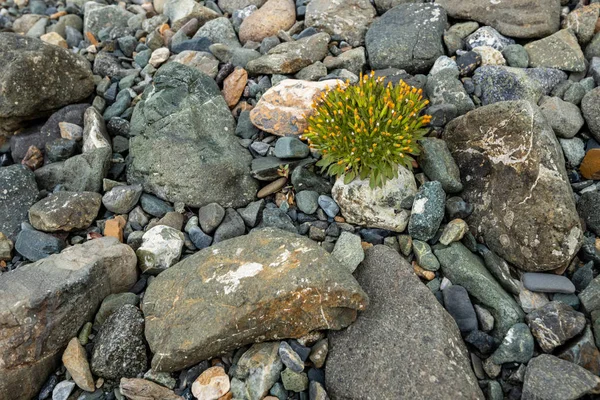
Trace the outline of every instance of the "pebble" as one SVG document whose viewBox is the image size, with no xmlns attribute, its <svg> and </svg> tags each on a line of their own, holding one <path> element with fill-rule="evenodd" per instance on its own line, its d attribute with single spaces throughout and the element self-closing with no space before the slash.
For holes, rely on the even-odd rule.
<svg viewBox="0 0 600 400">
<path fill-rule="evenodd" d="M 563 303 L 553 301 L 540 308 L 532 312 L 526 316 L 526 321 L 530 328 L 538 343 L 544 352 L 549 353 L 553 350 L 581 332 L 585 328 L 586 322 L 584 314 L 576 311 L 571 307 Z"/>
<path fill-rule="evenodd" d="M 600 148 L 592 148 L 585 153 L 585 155 L 581 161 L 580 170 L 582 176 L 587 179 L 592 179 L 596 180 L 600 179 Z"/>
<path fill-rule="evenodd" d="M 260 217 L 262 214 L 265 204 L 265 202 L 262 198 L 261 200 L 255 201 L 251 203 L 247 206 L 245 208 L 241 208 L 237 210 L 239 214 L 247 226 L 251 228 L 255 227 L 258 222 Z"/>
<path fill-rule="evenodd" d="M 519 294 L 519 303 L 521 307 L 525 313 L 529 313 L 545 305 L 549 302 L 547 295 L 545 293 L 535 292 L 530 291 L 524 288 L 522 288 Z"/>
<path fill-rule="evenodd" d="M 224 217 L 222 222 L 216 230 L 215 230 L 213 238 L 213 243 L 218 243 L 225 240 L 240 236 L 244 234 L 246 230 L 244 221 L 236 211 L 232 208 L 228 208 L 225 213 L 225 217 Z M 201 223 L 202 225 L 202 218 L 200 218 Z"/>
<path fill-rule="evenodd" d="M 291 391 L 299 393 L 305 391 L 308 387 L 309 380 L 307 374 L 303 372 L 299 373 L 295 372 L 287 367 L 286 369 L 281 372 L 281 379 L 285 389 Z"/>
<path fill-rule="evenodd" d="M 286 341 L 281 341 L 279 348 L 278 353 L 284 365 L 291 370 L 297 373 L 303 372 L 304 368 L 304 362 L 300 357 L 292 348 Z"/>
<path fill-rule="evenodd" d="M 112 212 L 118 214 L 125 214 L 130 212 L 137 204 L 142 193 L 142 185 L 138 184 L 133 185 L 123 186 L 116 186 L 104 194 L 102 198 L 102 202 L 107 209 Z"/>
<path fill-rule="evenodd" d="M 160 218 L 164 216 L 167 212 L 174 211 L 172 206 L 166 202 L 152 195 L 144 193 L 140 196 L 140 201 L 142 209 L 147 213 L 153 216 Z"/>
<path fill-rule="evenodd" d="M 216 230 L 223 220 L 225 216 L 225 210 L 222 206 L 217 203 L 211 203 L 200 208 L 198 212 L 198 217 L 200 226 L 205 233 L 210 234 Z"/>
<path fill-rule="evenodd" d="M 445 194 L 439 181 L 430 181 L 423 184 L 420 188 L 415 197 L 408 226 L 408 230 L 413 239 L 418 239 L 424 241 L 431 239 L 437 231 L 443 218 L 444 214 Z"/>
<path fill-rule="evenodd" d="M 468 225 L 464 220 L 460 219 L 454 219 L 445 226 L 439 241 L 441 243 L 444 245 L 448 245 L 453 242 L 461 240 L 468 231 Z"/>
<path fill-rule="evenodd" d="M 80 343 L 78 338 L 74 338 L 70 340 L 68 345 L 62 356 L 62 361 L 67 370 L 79 388 L 86 391 L 91 392 L 95 391 L 95 385 L 93 377 L 91 373 L 85 350 Z"/>
<path fill-rule="evenodd" d="M 494 364 L 499 365 L 513 362 L 526 363 L 532 358 L 534 350 L 534 339 L 527 325 L 523 323 L 517 323 L 510 328 L 497 350 L 492 355 L 490 359 Z"/>
<path fill-rule="evenodd" d="M 589 262 L 584 265 L 578 268 L 572 275 L 571 280 L 575 287 L 577 291 L 581 292 L 590 284 L 594 277 L 593 272 L 593 262 Z"/>
<path fill-rule="evenodd" d="M 148 380 L 136 378 L 129 379 L 127 378 L 120 379 L 119 389 L 120 393 L 127 399 L 132 400 L 145 400 L 149 399 L 156 400 L 158 399 L 163 400 L 182 400 L 182 397 L 177 395 L 171 390 L 167 389 L 167 388 Z M 101 396 L 98 400 L 104 399 L 103 391 L 99 390 Z"/>
<path fill-rule="evenodd" d="M 462 334 L 465 335 L 472 331 L 477 330 L 478 324 L 476 314 L 467 292 L 464 287 L 457 285 L 452 285 L 442 291 L 445 307 L 448 312 L 455 320 Z"/>
<path fill-rule="evenodd" d="M 96 328 L 104 324 L 105 321 L 117 310 L 121 307 L 126 304 L 137 306 L 140 302 L 140 298 L 136 294 L 129 292 L 124 292 L 126 293 L 111 294 L 104 298 L 96 315 L 94 321 Z"/>
<path fill-rule="evenodd" d="M 193 382 L 191 390 L 193 394 L 197 399 L 208 400 L 217 400 L 224 395 L 230 390 L 230 381 L 228 376 L 223 368 L 219 366 L 215 366 L 207 369 Z"/>
<path fill-rule="evenodd" d="M 484 332 L 488 332 L 492 330 L 494 326 L 494 318 L 492 314 L 485 308 L 476 304 L 475 303 L 474 307 L 479 325 L 480 330 Z"/>
<path fill-rule="evenodd" d="M 169 49 L 165 47 L 161 47 L 153 51 L 149 60 L 149 64 L 155 68 L 157 68 L 161 65 L 169 58 L 170 54 L 170 53 Z"/>
<path fill-rule="evenodd" d="M 328 340 L 326 339 L 321 339 L 312 347 L 309 358 L 313 363 L 316 368 L 321 368 L 324 366 L 328 353 L 329 349 Z"/>
<path fill-rule="evenodd" d="M 126 220 L 121 216 L 119 215 L 114 218 L 110 219 L 105 222 L 104 229 L 104 233 L 103 231 L 104 236 L 115 237 L 122 243 L 124 239 L 124 229 L 126 225 Z"/>
<path fill-rule="evenodd" d="M 433 253 L 431 247 L 426 242 L 418 240 L 412 240 L 412 248 L 416 258 L 418 265 L 426 270 L 431 271 L 437 271 L 440 267 L 439 262 Z"/>
<path fill-rule="evenodd" d="M 13 243 L 4 233 L 0 232 L 0 261 L 8 261 L 12 259 L 12 252 L 14 245 Z"/>
<path fill-rule="evenodd" d="M 477 330 L 473 330 L 464 338 L 465 342 L 470 344 L 474 346 L 480 353 L 485 354 L 489 354 L 493 352 L 497 348 L 499 344 L 498 340 L 486 333 L 482 331 Z"/>
<path fill-rule="evenodd" d="M 241 97 L 248 82 L 248 74 L 246 70 L 242 68 L 238 67 L 224 80 L 222 93 L 228 106 L 232 109 L 237 104 Z"/>
<path fill-rule="evenodd" d="M 278 139 L 275 146 L 275 156 L 279 158 L 290 158 L 295 159 L 304 158 L 308 156 L 310 152 L 308 145 L 307 145 L 298 138 L 289 136 L 285 136 Z"/>
<path fill-rule="evenodd" d="M 357 235 L 343 231 L 340 235 L 335 245 L 332 255 L 344 266 L 351 272 L 354 272 L 358 266 L 364 259 L 364 251 L 361 244 L 361 238 Z"/>
<path fill-rule="evenodd" d="M 538 273 L 528 272 L 522 275 L 522 281 L 526 289 L 536 292 L 555 293 L 562 293 L 569 294 L 575 292 L 575 287 L 569 279 L 563 276 L 559 275 L 544 273 Z"/>
<path fill-rule="evenodd" d="M 334 200 L 330 197 L 326 195 L 320 195 L 318 198 L 318 203 L 319 205 L 327 215 L 331 218 L 333 218 L 339 213 L 340 209 L 339 207 Z"/>
<path fill-rule="evenodd" d="M 143 273 L 157 274 L 168 268 L 177 262 L 180 258 L 184 242 L 184 237 L 183 233 L 171 227 L 163 225 L 159 225 L 150 229 L 143 235 L 142 244 L 136 252 L 140 268 Z"/>
<path fill-rule="evenodd" d="M 297 193 L 295 198 L 297 205 L 298 209 L 302 212 L 306 214 L 312 214 L 316 212 L 318 208 L 319 204 L 318 202 L 319 194 L 318 192 L 310 190 L 303 190 L 298 192 Z"/>
<path fill-rule="evenodd" d="M 213 240 L 213 238 L 205 233 L 197 226 L 192 226 L 189 230 L 188 234 L 190 239 L 194 245 L 199 251 L 205 248 L 210 246 Z"/>
<path fill-rule="evenodd" d="M 71 393 L 75 387 L 75 383 L 71 381 L 65 381 L 59 382 L 54 388 L 52 392 L 52 400 L 67 400 Z"/>
<path fill-rule="evenodd" d="M 15 244 L 15 250 L 25 258 L 31 261 L 37 261 L 44 258 L 62 251 L 66 246 L 65 242 L 58 238 L 42 232 L 31 229 L 24 229 L 18 235 Z"/>
<path fill-rule="evenodd" d="M 585 149 L 585 144 L 581 138 L 577 137 L 573 137 L 575 138 L 567 139 L 559 138 L 559 142 L 563 150 L 564 155 L 569 164 L 573 167 L 579 166 L 582 162 L 586 154 Z"/>
<path fill-rule="evenodd" d="M 286 177 L 282 177 L 272 182 L 271 182 L 265 186 L 257 193 L 257 196 L 260 200 L 260 198 L 264 198 L 281 190 L 286 185 L 288 181 Z"/>
</svg>

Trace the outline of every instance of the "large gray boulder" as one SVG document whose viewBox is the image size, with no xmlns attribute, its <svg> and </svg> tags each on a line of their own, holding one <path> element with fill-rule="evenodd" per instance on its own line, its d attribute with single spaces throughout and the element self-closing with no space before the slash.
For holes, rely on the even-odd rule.
<svg viewBox="0 0 600 400">
<path fill-rule="evenodd" d="M 537 38 L 547 36 L 557 31 L 560 26 L 560 14 L 561 0 L 519 0 L 501 1 L 479 0 L 435 0 L 435 2 L 445 8 L 449 16 L 459 19 L 473 20 L 493 27 L 503 34 L 514 38 Z"/>
<path fill-rule="evenodd" d="M 235 135 L 235 122 L 226 103 L 213 79 L 199 71 L 178 63 L 167 63 L 158 70 L 154 77 L 154 84 L 146 89 L 141 100 L 136 106 L 131 121 L 130 155 L 132 160 L 127 172 L 129 184 L 141 183 L 146 192 L 150 192 L 165 200 L 184 203 L 193 207 L 200 207 L 210 203 L 218 203 L 225 207 L 242 207 L 254 200 L 259 185 L 250 175 L 251 155 L 239 143 Z"/>
<path fill-rule="evenodd" d="M 103 299 L 110 294 L 127 291 L 137 280 L 137 260 L 133 251 L 129 246 L 119 243 L 116 238 L 105 237 L 67 248 L 62 252 L 31 264 L 24 265 L 9 273 L 3 274 L 0 280 L 0 377 L 0 399 L 29 400 L 37 393 L 50 373 L 59 366 L 62 353 L 70 339 L 76 336 L 83 324 L 92 320 Z"/>
<path fill-rule="evenodd" d="M 445 54 L 442 38 L 447 21 L 446 11 L 441 7 L 433 4 L 410 3 L 398 5 L 373 22 L 367 32 L 365 38 L 366 48 L 369 55 L 370 62 L 372 69 L 396 68 L 405 70 L 409 73 L 424 73 L 428 71 L 438 57 Z"/>
<path fill-rule="evenodd" d="M 251 231 L 249 235 L 226 240 L 193 255 L 164 271 L 150 283 L 143 300 L 143 309 L 146 321 L 146 337 L 153 353 L 152 369 L 159 371 L 175 371 L 251 343 L 287 338 L 298 338 L 314 330 L 344 328 L 353 322 L 359 310 L 364 310 L 368 302 L 367 297 L 349 271 L 320 246 L 306 237 L 272 228 Z"/>
<path fill-rule="evenodd" d="M 510 101 L 497 103 L 476 109 L 450 122 L 446 127 L 444 138 L 460 169 L 464 189 L 461 196 L 474 206 L 474 212 L 466 219 L 473 234 L 484 241 L 490 249 L 510 263 L 525 271 L 545 271 L 567 266 L 579 249 L 583 233 L 564 165 L 563 153 L 554 133 L 538 107 L 527 101 Z"/>
<path fill-rule="evenodd" d="M 38 195 L 38 189 L 33 172 L 26 167 L 21 165 L 14 165 L 0 168 L 0 200 L 0 231 L 10 239 L 14 241 L 19 233 L 22 221 L 27 221 L 27 213 L 30 206 L 35 203 Z"/>
<path fill-rule="evenodd" d="M 360 314 L 356 321 L 345 330 L 328 334 L 330 346 L 326 371 L 326 382 L 329 395 L 335 399 L 355 400 L 364 399 L 484 399 L 470 365 L 468 354 L 455 321 L 438 302 L 431 292 L 415 275 L 410 264 L 389 247 L 378 245 L 366 250 L 365 259 L 356 272 L 357 281 L 370 297 L 369 308 Z"/>
<path fill-rule="evenodd" d="M 42 117 L 63 106 L 82 101 L 92 94 L 94 87 L 91 68 L 89 62 L 83 58 L 58 46 L 48 44 L 38 39 L 10 33 L 0 33 L 0 92 L 0 135 L 11 134 L 20 127 L 20 122 Z"/>
</svg>

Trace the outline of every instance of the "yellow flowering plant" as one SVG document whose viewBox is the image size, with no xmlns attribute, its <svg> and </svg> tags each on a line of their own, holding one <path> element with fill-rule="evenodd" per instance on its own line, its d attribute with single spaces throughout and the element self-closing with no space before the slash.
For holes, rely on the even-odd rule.
<svg viewBox="0 0 600 400">
<path fill-rule="evenodd" d="M 403 81 L 394 86 L 390 83 L 384 86 L 382 77 L 375 78 L 373 71 L 368 75 L 361 75 L 358 84 L 352 85 L 346 84 L 324 91 L 312 106 L 313 112 L 308 118 L 308 125 L 303 135 L 312 149 L 321 153 L 322 157 L 317 163 L 327 174 L 343 178 L 346 184 L 357 178 L 369 179 L 371 188 L 380 186 L 397 175 L 399 165 L 412 169 L 413 157 L 421 153 L 418 141 L 424 137 L 428 131 L 426 127 L 432 118 L 428 115 L 421 115 L 421 111 L 427 106 L 428 100 L 423 99 L 422 90 L 409 86 Z"/>
</svg>

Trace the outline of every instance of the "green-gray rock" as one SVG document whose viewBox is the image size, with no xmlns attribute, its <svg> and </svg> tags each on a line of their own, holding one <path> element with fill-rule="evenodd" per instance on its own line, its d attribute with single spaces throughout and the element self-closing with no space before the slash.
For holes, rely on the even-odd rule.
<svg viewBox="0 0 600 400">
<path fill-rule="evenodd" d="M 151 367 L 157 371 L 175 371 L 249 343 L 284 338 L 297 338 L 317 329 L 340 329 L 347 326 L 356 318 L 357 310 L 364 310 L 369 300 L 346 267 L 342 266 L 326 251 L 310 239 L 291 233 L 271 228 L 253 230 L 250 234 L 225 241 L 196 253 L 158 275 L 149 286 L 142 302 L 146 320 L 146 337 L 154 355 Z"/>
<path fill-rule="evenodd" d="M 226 207 L 241 207 L 253 201 L 259 185 L 250 175 L 251 156 L 239 143 L 235 135 L 235 122 L 214 80 L 200 71 L 178 63 L 167 63 L 158 70 L 154 77 L 154 84 L 147 87 L 140 102 L 136 106 L 131 121 L 130 155 L 132 160 L 127 172 L 128 183 L 141 183 L 146 191 L 172 202 L 182 202 L 189 206 L 198 207 L 214 202 Z"/>
<path fill-rule="evenodd" d="M 111 314 L 123 305 L 128 304 L 136 306 L 138 305 L 140 300 L 138 295 L 130 292 L 124 292 L 126 293 L 111 294 L 104 299 L 101 304 L 100 308 L 96 314 L 95 317 L 94 323 L 99 326 L 102 325 Z"/>
<path fill-rule="evenodd" d="M 68 231 L 88 228 L 97 216 L 100 209 L 102 196 L 94 192 L 79 192 L 59 191 L 39 201 L 32 206 L 29 211 L 29 218 L 30 222 L 34 228 L 45 232 Z"/>
<path fill-rule="evenodd" d="M 421 139 L 422 152 L 418 160 L 421 167 L 429 179 L 439 181 L 442 185 L 442 187 L 446 193 L 459 193 L 463 188 L 460 178 L 460 172 L 444 140 L 432 137 Z"/>
<path fill-rule="evenodd" d="M 2 67 L 0 71 L 0 135 L 12 134 L 19 126 L 20 122 L 42 117 L 63 106 L 79 102 L 87 98 L 94 91 L 94 83 L 89 62 L 82 57 L 58 46 L 50 45 L 38 39 L 12 33 L 0 33 L 0 63 Z"/>
<path fill-rule="evenodd" d="M 423 184 L 415 196 L 408 226 L 408 231 L 412 238 L 426 241 L 434 237 L 444 216 L 445 204 L 445 194 L 439 181 L 430 181 Z"/>
<path fill-rule="evenodd" d="M 524 46 L 529 56 L 529 67 L 540 67 L 555 68 L 568 71 L 580 72 L 586 70 L 585 58 L 576 38 L 570 29 L 563 29 L 554 34 L 539 40 L 531 42 Z"/>
<path fill-rule="evenodd" d="M 468 293 L 491 312 L 496 322 L 492 334 L 497 338 L 502 338 L 515 323 L 523 322 L 524 313 L 515 301 L 499 284 L 485 267 L 478 256 L 472 253 L 460 242 L 453 242 L 447 247 L 434 248 L 434 253 L 440 262 L 443 273 L 452 283 L 464 286 Z"/>
<path fill-rule="evenodd" d="M 283 368 L 282 362 L 278 354 L 279 342 L 254 343 L 247 351 L 243 353 L 235 367 L 231 381 L 231 390 L 235 399 L 246 400 L 262 400 L 269 393 L 269 389 L 279 380 L 280 374 Z"/>
<path fill-rule="evenodd" d="M 305 372 L 297 373 L 288 368 L 286 368 L 281 374 L 281 378 L 285 389 L 291 391 L 296 392 L 300 392 L 305 391 L 308 387 L 308 377 Z"/>
<path fill-rule="evenodd" d="M 425 242 L 419 240 L 415 240 L 412 242 L 412 246 L 418 265 L 427 270 L 432 271 L 437 271 L 440 267 L 439 262 L 433 253 L 430 246 Z"/>
<path fill-rule="evenodd" d="M 491 359 L 495 364 L 500 365 L 506 363 L 518 362 L 519 363 L 526 363 L 532 358 L 535 344 L 534 339 L 528 327 L 525 323 L 517 323 L 508 331 L 502 342 L 496 351 L 492 354 Z"/>
</svg>

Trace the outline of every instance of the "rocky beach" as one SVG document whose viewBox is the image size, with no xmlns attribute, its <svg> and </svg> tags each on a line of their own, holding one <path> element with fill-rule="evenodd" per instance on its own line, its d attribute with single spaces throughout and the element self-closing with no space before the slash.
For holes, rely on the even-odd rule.
<svg viewBox="0 0 600 400">
<path fill-rule="evenodd" d="M 565 400 L 600 399 L 600 2 L 593 0 L 45 0 L 0 0 L 0 400 Z"/>
</svg>

